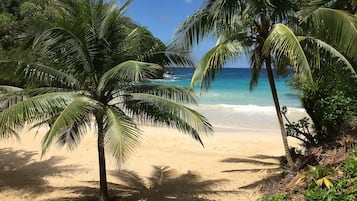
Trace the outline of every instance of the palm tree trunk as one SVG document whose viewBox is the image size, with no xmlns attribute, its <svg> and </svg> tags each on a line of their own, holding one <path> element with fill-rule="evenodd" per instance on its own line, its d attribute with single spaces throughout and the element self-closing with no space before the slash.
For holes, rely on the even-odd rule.
<svg viewBox="0 0 357 201">
<path fill-rule="evenodd" d="M 291 156 L 288 143 L 286 130 L 285 129 L 282 115 L 280 107 L 279 101 L 275 84 L 274 76 L 272 70 L 271 64 L 271 60 L 268 58 L 269 59 L 265 59 L 267 72 L 268 77 L 272 94 L 276 111 L 276 112 L 278 119 L 284 146 L 285 153 L 287 160 L 288 166 L 291 168 L 293 168 L 294 164 L 293 160 Z"/>
<path fill-rule="evenodd" d="M 98 135 L 97 143 L 98 147 L 99 168 L 100 182 L 100 190 L 99 201 L 108 201 L 109 199 L 107 187 L 106 168 L 105 156 L 104 143 L 104 135 L 103 120 L 102 116 L 99 116 L 98 118 L 97 116 Z"/>
</svg>

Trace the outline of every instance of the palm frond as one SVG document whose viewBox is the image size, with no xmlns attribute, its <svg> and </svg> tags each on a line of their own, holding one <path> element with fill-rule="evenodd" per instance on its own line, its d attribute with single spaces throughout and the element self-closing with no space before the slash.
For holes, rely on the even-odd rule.
<svg viewBox="0 0 357 201">
<path fill-rule="evenodd" d="M 99 106 L 96 101 L 85 96 L 79 96 L 74 98 L 67 104 L 66 104 L 64 108 L 56 118 L 48 131 L 43 138 L 42 143 L 42 155 L 44 155 L 48 149 L 52 142 L 55 137 L 58 136 L 61 138 L 59 141 L 62 145 L 67 143 L 71 144 L 70 146 L 77 144 L 81 134 L 85 131 L 80 127 L 75 131 L 73 129 L 71 133 L 68 129 L 70 129 L 74 126 L 79 125 L 85 125 L 84 122 L 88 121 L 88 116 Z"/>
<path fill-rule="evenodd" d="M 83 115 L 80 120 L 78 120 L 72 123 L 64 128 L 60 134 L 59 132 L 57 139 L 57 143 L 61 146 L 66 146 L 70 150 L 74 150 L 72 149 L 76 148 L 80 141 L 83 134 L 87 133 L 91 125 L 91 120 L 90 115 L 87 116 Z"/>
<path fill-rule="evenodd" d="M 12 93 L 15 92 L 23 90 L 23 89 L 18 87 L 5 85 L 0 85 L 0 94 Z"/>
<path fill-rule="evenodd" d="M 306 21 L 313 13 L 315 11 L 320 8 L 328 5 L 331 1 L 332 0 L 310 0 L 310 1 L 303 4 L 303 9 L 297 12 L 297 16 L 300 20 L 301 21 Z"/>
<path fill-rule="evenodd" d="M 157 78 L 159 72 L 161 71 L 162 67 L 156 64 L 134 61 L 130 60 L 121 63 L 118 65 L 107 71 L 103 75 L 100 80 L 98 88 L 98 92 L 100 92 L 107 87 L 108 82 L 109 83 L 121 81 L 132 82 L 138 82 L 147 79 Z"/>
<path fill-rule="evenodd" d="M 296 74 L 300 79 L 308 81 L 312 81 L 311 69 L 306 56 L 303 49 L 300 44 L 300 39 L 286 26 L 282 24 L 276 24 L 271 31 L 265 42 L 263 47 L 265 54 L 271 54 L 280 57 L 285 56 L 289 59 L 291 64 L 294 68 Z"/>
<path fill-rule="evenodd" d="M 23 90 L 22 88 L 11 86 L 4 85 L 0 85 L 0 101 L 11 101 L 8 97 L 15 93 L 17 93 Z"/>
<path fill-rule="evenodd" d="M 352 65 L 344 55 L 337 50 L 332 46 L 325 42 L 316 38 L 310 37 L 306 37 L 305 41 L 306 40 L 308 40 L 316 44 L 318 47 L 323 49 L 330 53 L 334 58 L 336 58 L 344 64 L 344 67 L 352 73 L 352 75 L 356 77 L 357 75 Z"/>
<path fill-rule="evenodd" d="M 173 40 L 170 44 L 169 47 L 181 47 L 185 50 L 190 50 L 196 45 L 200 42 L 204 40 L 205 38 L 209 37 L 212 32 L 214 28 L 214 24 L 213 17 L 209 11 L 203 10 L 189 17 L 181 24 L 179 26 L 174 34 L 174 36 Z"/>
<path fill-rule="evenodd" d="M 164 64 L 166 65 L 170 65 L 183 66 L 190 67 L 194 66 L 194 63 L 191 56 L 188 52 L 186 52 L 179 50 L 174 49 L 170 48 L 172 49 L 168 49 L 163 52 L 164 60 Z"/>
<path fill-rule="evenodd" d="M 106 37 L 108 37 L 108 35 L 110 31 L 117 19 L 126 9 L 130 4 L 131 2 L 131 0 L 127 0 L 119 9 L 117 9 L 117 5 L 114 3 L 112 3 L 108 5 L 110 8 L 106 10 L 105 15 L 104 13 L 103 19 L 100 23 L 100 27 L 98 36 L 100 39 Z"/>
<path fill-rule="evenodd" d="M 340 10 L 327 8 L 320 8 L 312 13 L 312 20 L 313 26 L 318 27 L 322 30 L 323 38 L 329 40 L 323 40 L 333 45 L 339 51 L 343 53 L 349 58 L 350 58 L 355 62 L 357 62 L 357 50 L 356 46 L 357 42 L 357 17 L 348 13 L 348 12 Z"/>
<path fill-rule="evenodd" d="M 6 102 L 7 108 L 24 100 L 29 97 L 37 96 L 40 95 L 48 93 L 63 92 L 67 92 L 71 91 L 70 89 L 51 87 L 46 87 L 34 88 L 29 88 L 23 89 L 15 87 L 9 86 L 0 86 L 0 91 L 6 89 L 11 89 L 3 92 L 5 93 L 0 93 L 0 101 L 5 102 Z"/>
<path fill-rule="evenodd" d="M 6 109 L 0 113 L 0 131 L 5 132 L 15 130 L 22 127 L 26 123 L 34 123 L 43 119 L 48 118 L 48 116 L 53 116 L 57 114 L 61 109 L 65 107 L 69 100 L 73 98 L 78 95 L 78 93 L 72 92 L 58 92 L 54 93 L 49 93 L 32 97 L 18 103 Z"/>
<path fill-rule="evenodd" d="M 127 116 L 121 111 L 117 108 L 113 106 L 108 106 L 110 107 L 106 107 L 105 130 L 105 144 L 106 146 L 112 154 L 114 159 L 117 160 L 118 163 L 125 160 L 128 156 L 128 154 L 132 152 L 139 141 L 141 136 L 141 131 L 132 120 L 131 118 Z"/>
<path fill-rule="evenodd" d="M 12 129 L 8 129 L 7 131 L 2 131 L 1 129 L 0 134 L 0 140 L 4 139 L 8 139 L 14 137 L 19 141 L 20 141 L 20 138 L 18 132 L 16 132 L 16 131 Z"/>
<path fill-rule="evenodd" d="M 251 51 L 250 60 L 249 64 L 250 62 L 251 77 L 249 87 L 250 91 L 251 91 L 257 86 L 259 79 L 260 72 L 263 67 L 265 59 L 262 49 L 262 44 L 256 44 L 256 47 Z"/>
<path fill-rule="evenodd" d="M 221 0 L 217 1 L 207 1 L 203 3 L 203 7 L 198 11 L 189 17 L 179 26 L 174 35 L 173 40 L 169 47 L 173 47 L 177 46 L 182 48 L 186 50 L 190 50 L 204 40 L 212 36 L 219 37 L 221 33 L 225 31 L 232 32 L 232 30 L 237 30 L 239 20 L 238 13 L 245 13 L 242 11 L 246 9 L 245 2 L 241 1 L 233 0 Z"/>
<path fill-rule="evenodd" d="M 194 139 L 198 141 L 203 145 L 199 132 L 210 133 L 213 131 L 212 125 L 208 122 L 206 118 L 195 111 L 184 105 L 179 104 L 174 101 L 158 96 L 150 94 L 138 93 L 132 93 L 130 97 L 126 101 L 124 107 L 126 107 L 132 114 L 137 116 L 138 120 L 148 123 L 152 123 L 160 125 L 164 125 L 175 128 L 186 134 L 190 134 Z"/>
<path fill-rule="evenodd" d="M 71 23 L 67 22 L 63 22 L 63 24 L 48 30 L 41 35 L 36 41 L 35 39 L 34 47 L 40 49 L 46 55 L 54 55 L 55 57 L 59 57 L 55 53 L 59 54 L 60 53 L 67 66 L 77 66 L 77 68 L 81 67 L 81 70 L 89 73 L 93 71 L 92 61 L 95 56 L 97 52 L 96 48 L 92 46 L 94 44 L 90 41 L 94 41 L 96 39 L 92 29 L 87 27 L 82 27 L 78 25 Z M 66 27 L 70 25 L 78 27 Z"/>
<path fill-rule="evenodd" d="M 175 66 L 181 66 L 179 67 L 185 66 L 190 67 L 194 66 L 194 63 L 190 54 L 190 53 L 182 49 L 179 49 L 179 47 L 170 47 L 163 51 L 159 51 L 156 49 L 161 47 L 159 46 L 154 46 L 154 47 L 143 55 L 141 55 L 137 58 L 141 61 L 147 61 L 160 64 L 160 65 L 164 66 L 168 66 L 170 67 L 174 65 Z"/>
<path fill-rule="evenodd" d="M 193 88 L 195 84 L 199 83 L 201 88 L 209 89 L 211 81 L 214 81 L 216 72 L 222 69 L 226 63 L 230 61 L 235 58 L 239 57 L 245 50 L 241 46 L 240 42 L 233 40 L 228 40 L 219 43 L 207 52 L 201 59 L 196 67 L 193 75 L 191 81 L 191 88 Z"/>
<path fill-rule="evenodd" d="M 127 92 L 125 94 L 137 93 L 141 93 L 150 94 L 158 96 L 174 101 L 178 103 L 187 104 L 197 104 L 195 98 L 191 92 L 186 88 L 178 86 L 170 85 L 149 84 L 141 84 L 137 85 L 131 86 L 124 90 Z"/>
<path fill-rule="evenodd" d="M 51 82 L 60 83 L 66 86 L 72 87 L 78 87 L 79 85 L 78 81 L 73 77 L 54 68 L 40 63 L 34 63 L 24 68 L 25 75 L 26 77 L 34 80 L 35 81 L 49 81 L 51 86 Z"/>
<path fill-rule="evenodd" d="M 255 6 L 251 6 L 252 2 L 254 5 L 254 1 L 236 0 L 220 0 L 209 3 L 204 9 L 210 11 L 214 17 L 214 21 L 216 22 L 216 26 L 230 26 L 234 20 L 238 15 L 242 15 L 246 10 L 255 8 Z"/>
<path fill-rule="evenodd" d="M 122 14 L 127 10 L 125 9 L 129 9 L 128 8 L 132 2 L 132 0 L 127 0 L 118 8 L 120 9 L 118 9 L 120 14 Z"/>
<path fill-rule="evenodd" d="M 52 86 L 50 85 L 58 86 L 58 85 L 70 87 L 71 88 L 78 87 L 78 81 L 74 77 L 54 68 L 41 63 L 31 63 L 24 61 L 18 60 L 0 61 L 1 64 L 0 68 L 2 68 L 8 76 L 14 79 L 19 79 L 26 80 L 26 82 L 32 82 L 41 83 L 44 85 Z M 9 65 L 3 65 L 7 63 Z"/>
</svg>

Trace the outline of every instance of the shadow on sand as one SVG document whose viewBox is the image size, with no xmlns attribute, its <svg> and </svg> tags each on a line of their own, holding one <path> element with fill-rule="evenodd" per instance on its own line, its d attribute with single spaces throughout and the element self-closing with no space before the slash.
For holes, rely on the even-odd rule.
<svg viewBox="0 0 357 201">
<path fill-rule="evenodd" d="M 171 169 L 167 166 L 163 167 L 153 166 L 153 171 L 150 177 L 145 180 L 134 172 L 130 171 L 113 172 L 114 175 L 124 182 L 129 193 L 125 200 L 133 201 L 138 200 L 156 201 L 158 200 L 167 201 L 171 200 L 190 201 L 208 201 L 208 199 L 203 198 L 202 195 L 216 194 L 221 193 L 229 193 L 227 192 L 213 190 L 213 188 L 225 182 L 227 180 L 203 180 L 199 174 L 190 171 L 184 174 L 178 175 L 175 170 Z"/>
<path fill-rule="evenodd" d="M 281 169 L 280 167 L 280 163 L 281 157 L 275 156 L 260 155 L 256 155 L 248 158 L 229 158 L 221 160 L 221 162 L 228 163 L 249 163 L 251 164 L 263 166 L 264 167 L 259 168 L 247 169 L 241 169 L 223 170 L 222 172 L 228 173 L 239 172 L 249 172 L 254 173 L 262 171 L 266 171 L 269 175 L 267 177 L 263 178 L 260 180 L 240 187 L 240 189 L 255 189 L 261 187 L 270 185 L 274 181 L 280 180 L 282 177 Z M 271 167 L 267 168 L 266 166 L 277 166 L 275 167 Z M 271 160 L 269 161 L 263 161 L 265 160 Z M 269 162 L 273 160 L 274 162 Z"/>
<path fill-rule="evenodd" d="M 31 152 L 19 150 L 13 150 L 8 148 L 0 149 L 0 190 L 7 188 L 24 191 L 29 193 L 34 194 L 53 191 L 54 189 L 47 185 L 47 181 L 45 179 L 46 176 L 63 176 L 64 173 L 78 171 L 78 167 L 74 166 L 60 166 L 57 164 L 64 159 L 60 157 L 52 157 L 49 159 L 42 161 L 36 161 L 32 158 L 39 153 L 35 152 Z"/>
<path fill-rule="evenodd" d="M 51 200 L 54 201 L 85 201 L 98 200 L 99 186 L 99 182 L 95 182 L 83 181 L 83 186 L 72 186 L 58 187 L 50 186 L 47 182 L 46 177 L 65 176 L 69 173 L 74 174 L 78 171 L 83 171 L 79 167 L 74 165 L 68 166 L 58 165 L 64 159 L 60 157 L 52 157 L 48 160 L 38 161 L 32 159 L 39 153 L 20 150 L 4 149 L 0 149 L 0 190 L 9 189 L 30 194 L 31 197 L 35 198 L 39 195 L 54 192 L 65 192 L 64 196 Z M 240 194 L 240 191 L 224 191 L 216 190 L 227 180 L 206 180 L 201 177 L 199 173 L 189 172 L 183 174 L 179 174 L 174 170 L 166 166 L 164 167 L 154 166 L 152 174 L 147 179 L 132 171 L 123 170 L 110 172 L 110 174 L 121 180 L 121 184 L 108 183 L 108 190 L 112 200 L 133 201 L 141 200 L 150 201 L 212 201 L 205 197 L 213 194 L 228 193 Z"/>
<path fill-rule="evenodd" d="M 167 166 L 163 167 L 154 166 L 153 173 L 147 178 L 142 177 L 133 171 L 121 170 L 123 171 L 113 171 L 109 173 L 122 181 L 122 184 L 108 183 L 108 189 L 113 201 L 121 200 L 122 201 L 139 201 L 137 200 L 153 201 L 212 201 L 203 197 L 204 195 L 224 193 L 239 193 L 237 192 L 225 192 L 214 190 L 212 188 L 226 181 L 224 180 L 203 180 L 197 173 L 189 172 L 181 175 L 177 174 L 175 170 L 171 169 Z M 97 188 L 83 187 L 71 188 L 73 193 L 79 195 L 75 198 L 71 197 L 65 198 L 58 198 L 52 201 L 86 201 L 97 200 L 98 190 Z M 99 186 L 99 182 L 87 182 L 92 185 Z"/>
</svg>

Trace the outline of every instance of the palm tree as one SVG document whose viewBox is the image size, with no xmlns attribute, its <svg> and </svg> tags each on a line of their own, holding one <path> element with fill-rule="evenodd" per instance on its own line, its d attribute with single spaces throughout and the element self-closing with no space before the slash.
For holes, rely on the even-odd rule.
<svg viewBox="0 0 357 201">
<path fill-rule="evenodd" d="M 0 88 L 3 109 L 0 115 L 0 131 L 1 137 L 8 137 L 16 134 L 16 130 L 27 124 L 35 125 L 33 127 L 48 125 L 49 129 L 43 137 L 42 146 L 42 154 L 46 153 L 53 141 L 57 141 L 58 144 L 73 149 L 79 143 L 82 136 L 94 120 L 97 136 L 100 183 L 100 200 L 108 200 L 105 158 L 105 149 L 109 151 L 118 162 L 124 161 L 140 139 L 142 133 L 136 122 L 155 125 L 162 125 L 175 128 L 189 135 L 202 144 L 199 132 L 212 133 L 212 127 L 204 117 L 184 104 L 195 104 L 195 100 L 189 91 L 185 88 L 173 86 L 153 85 L 143 81 L 156 77 L 161 68 L 159 65 L 142 61 L 126 60 L 121 57 L 130 47 L 130 40 L 135 34 L 135 30 L 126 36 L 121 21 L 121 15 L 130 2 L 129 0 L 118 9 L 115 4 L 109 4 L 94 0 L 62 0 L 60 6 L 62 15 L 57 21 L 55 26 L 48 29 L 34 40 L 32 59 L 27 60 L 25 56 L 15 61 L 2 61 L 2 77 L 7 78 L 17 77 L 26 81 L 25 88 L 2 86 Z"/>
<path fill-rule="evenodd" d="M 357 29 L 356 16 L 346 11 L 329 8 L 319 8 L 308 14 L 310 15 L 305 20 L 309 20 L 310 25 L 308 30 L 306 30 L 304 35 L 295 35 L 293 31 L 287 26 L 283 24 L 279 24 L 275 25 L 270 34 L 266 44 L 265 50 L 273 53 L 279 56 L 284 55 L 288 56 L 290 60 L 293 59 L 291 63 L 295 66 L 307 66 L 303 68 L 310 68 L 301 43 L 306 41 L 314 44 L 327 51 L 342 61 L 343 64 L 354 73 L 353 64 L 357 62 L 357 49 L 355 45 L 357 42 Z"/>
<path fill-rule="evenodd" d="M 264 66 L 266 68 L 276 111 L 279 123 L 287 160 L 290 167 L 293 167 L 293 161 L 290 154 L 287 138 L 276 89 L 272 67 L 274 61 L 272 56 L 263 52 L 263 45 L 273 25 L 278 22 L 290 20 L 288 16 L 297 8 L 297 1 L 269 0 L 207 0 L 203 5 L 202 9 L 191 16 L 182 23 L 175 34 L 175 39 L 172 44 L 174 46 L 182 46 L 185 48 L 190 49 L 198 43 L 208 37 L 218 37 L 216 45 L 203 56 L 196 67 L 191 83 L 191 87 L 197 83 L 208 90 L 211 80 L 214 80 L 216 72 L 223 68 L 226 63 L 244 54 L 250 55 L 250 65 L 252 73 L 250 88 L 252 90 L 259 80 L 259 73 Z"/>
<path fill-rule="evenodd" d="M 287 26 L 283 24 L 275 24 L 269 36 L 266 41 L 264 50 L 277 57 L 287 57 L 291 65 L 297 69 L 302 68 L 309 69 L 313 69 L 319 74 L 324 72 L 322 68 L 344 68 L 336 71 L 345 72 L 342 76 L 346 80 L 354 80 L 357 76 L 356 72 L 357 56 L 357 49 L 355 44 L 357 43 L 357 29 L 356 16 L 345 10 L 341 10 L 323 7 L 314 8 L 312 3 L 307 9 L 299 12 L 300 16 L 304 23 L 300 26 L 308 27 L 301 34 L 298 29 L 294 32 Z M 318 135 L 325 135 L 323 127 L 321 124 L 321 117 L 319 117 L 313 106 L 316 101 L 310 99 L 315 97 L 308 97 L 303 99 L 304 107 L 314 123 L 315 129 Z M 308 79 L 305 79 L 305 83 L 298 84 L 298 89 L 310 88 L 317 85 L 322 82 L 321 77 L 327 77 L 330 75 L 313 76 Z M 352 79 L 345 76 L 351 75 Z M 334 130 L 333 134 L 337 133 Z"/>
</svg>

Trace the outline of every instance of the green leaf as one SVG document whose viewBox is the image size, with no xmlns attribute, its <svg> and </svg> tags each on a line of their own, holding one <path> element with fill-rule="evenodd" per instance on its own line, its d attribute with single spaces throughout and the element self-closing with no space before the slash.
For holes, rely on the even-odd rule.
<svg viewBox="0 0 357 201">
<path fill-rule="evenodd" d="M 189 17 L 181 24 L 180 24 L 175 33 L 173 42 L 168 46 L 171 47 L 181 47 L 185 50 L 189 50 L 191 49 L 201 41 L 205 38 L 209 36 L 212 31 L 214 24 L 215 21 L 213 20 L 214 16 L 209 12 L 206 10 L 202 10 Z"/>
<path fill-rule="evenodd" d="M 105 135 L 105 144 L 108 149 L 112 154 L 114 159 L 119 163 L 121 161 L 125 161 L 129 153 L 133 152 L 134 149 L 139 142 L 141 135 L 141 131 L 136 125 L 131 118 L 127 116 L 117 108 L 112 106 L 110 107 L 106 107 Z"/>
<path fill-rule="evenodd" d="M 62 72 L 50 66 L 40 63 L 35 63 L 24 61 L 18 59 L 16 60 L 12 60 L 0 61 L 0 69 L 5 70 L 10 79 L 20 79 L 28 83 L 32 82 L 41 83 L 45 85 L 50 85 L 58 86 L 58 84 L 69 87 L 73 88 L 74 87 L 78 87 L 78 81 L 72 76 Z"/>
<path fill-rule="evenodd" d="M 357 75 L 352 65 L 344 55 L 334 48 L 334 47 L 327 43 L 323 41 L 316 38 L 311 37 L 307 37 L 303 40 L 307 40 L 311 41 L 317 45 L 318 47 L 323 49 L 330 53 L 331 55 L 341 61 L 344 65 L 344 67 L 350 71 L 354 77 L 357 77 Z"/>
<path fill-rule="evenodd" d="M 124 94 L 137 93 L 141 93 L 150 94 L 162 97 L 166 99 L 169 99 L 178 103 L 187 104 L 192 104 L 196 105 L 197 103 L 193 94 L 192 92 L 187 89 L 183 87 L 171 85 L 148 84 L 138 84 L 140 85 L 135 85 L 127 88 L 125 89 L 126 93 Z M 120 94 L 121 92 L 122 91 L 117 92 Z"/>
<path fill-rule="evenodd" d="M 195 84 L 199 83 L 202 88 L 209 89 L 211 81 L 215 79 L 216 70 L 217 71 L 221 70 L 225 64 L 235 58 L 239 57 L 244 51 L 243 47 L 242 47 L 241 43 L 235 40 L 226 40 L 224 41 L 218 41 L 215 47 L 211 49 L 206 53 L 204 55 L 200 60 L 196 68 L 192 77 L 191 84 L 191 89 L 193 89 Z"/>
<path fill-rule="evenodd" d="M 158 74 L 162 69 L 159 65 L 150 63 L 134 61 L 130 60 L 122 63 L 112 68 L 105 73 L 103 75 L 100 80 L 98 88 L 98 92 L 100 92 L 110 85 L 119 81 L 124 82 L 122 81 L 129 82 L 138 82 L 147 79 L 157 78 Z"/>
<path fill-rule="evenodd" d="M 138 120 L 140 120 L 144 122 L 157 124 L 175 128 L 179 130 L 184 133 L 190 134 L 194 139 L 198 141 L 203 145 L 199 132 L 209 133 L 213 132 L 213 128 L 206 118 L 188 107 L 175 102 L 176 101 L 171 100 L 158 96 L 150 94 L 136 93 L 132 93 L 130 97 L 126 100 L 125 105 L 133 115 L 137 115 Z"/>
<path fill-rule="evenodd" d="M 316 179 L 316 184 L 319 186 L 326 186 L 329 190 L 332 186 L 333 188 L 333 183 L 326 177 L 322 177 L 324 178 L 321 178 L 317 180 Z"/>
<path fill-rule="evenodd" d="M 15 130 L 22 127 L 26 123 L 34 123 L 41 120 L 48 118 L 49 116 L 53 116 L 57 115 L 59 111 L 67 105 L 67 102 L 79 94 L 75 92 L 57 92 L 55 93 L 49 93 L 29 98 L 23 101 L 17 103 L 11 106 L 0 113 L 0 131 L 5 132 Z"/>
<path fill-rule="evenodd" d="M 300 79 L 310 82 L 312 81 L 311 69 L 306 56 L 303 49 L 300 44 L 300 41 L 305 38 L 295 36 L 295 34 L 286 26 L 282 24 L 275 24 L 270 32 L 268 37 L 265 42 L 263 47 L 265 54 L 271 54 L 277 57 L 281 57 L 285 56 L 289 59 L 291 64 L 294 68 L 297 75 Z"/>
<path fill-rule="evenodd" d="M 54 138 L 64 132 L 68 134 L 72 134 L 74 133 L 68 133 L 67 129 L 71 128 L 73 124 L 82 124 L 84 118 L 87 122 L 88 118 L 87 117 L 99 106 L 97 102 L 85 96 L 78 96 L 71 100 L 64 108 L 56 118 L 49 130 L 44 137 L 42 141 L 42 155 L 44 155 L 48 149 L 52 142 Z M 70 137 L 72 138 L 66 138 L 66 140 L 74 140 L 79 139 L 79 136 L 74 137 L 76 138 Z M 82 133 L 80 131 L 73 134 L 79 135 Z M 74 141 L 69 143 L 75 143 Z M 67 143 L 66 141 L 63 143 Z"/>
<path fill-rule="evenodd" d="M 322 30 L 324 35 L 320 37 L 328 38 L 330 40 L 327 42 L 334 44 L 338 50 L 346 55 L 350 58 L 355 62 L 357 62 L 357 50 L 356 46 L 357 42 L 357 17 L 347 12 L 340 10 L 328 8 L 320 8 L 312 13 L 312 20 L 313 26 L 318 27 Z"/>
</svg>

